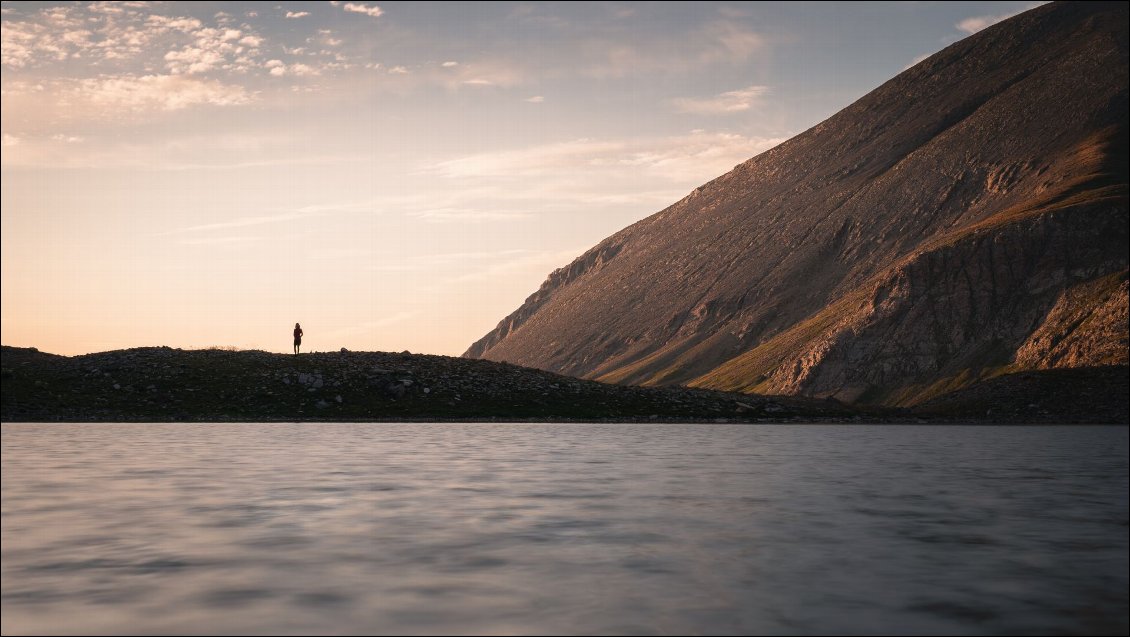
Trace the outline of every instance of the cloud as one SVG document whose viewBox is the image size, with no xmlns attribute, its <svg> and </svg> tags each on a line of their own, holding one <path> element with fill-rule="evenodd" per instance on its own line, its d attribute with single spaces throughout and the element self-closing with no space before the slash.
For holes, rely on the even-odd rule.
<svg viewBox="0 0 1130 637">
<path fill-rule="evenodd" d="M 358 3 L 349 2 L 344 4 L 344 10 L 347 12 L 351 12 L 364 14 L 374 18 L 382 15 L 383 11 L 379 6 L 375 5 L 370 6 Z"/>
<path fill-rule="evenodd" d="M 202 23 L 198 19 L 185 17 L 175 17 L 159 15 L 149 15 L 146 19 L 146 24 L 151 28 L 155 28 L 159 30 L 174 30 L 184 32 L 190 32 L 202 27 Z"/>
<path fill-rule="evenodd" d="M 219 222 L 186 227 L 160 234 L 159 236 L 238 228 L 285 222 L 316 216 L 318 212 L 309 212 L 297 211 L 271 215 L 265 215 L 250 217 L 245 217 L 224 222 Z"/>
<path fill-rule="evenodd" d="M 932 55 L 932 53 L 927 53 L 915 57 L 913 60 L 902 69 L 904 71 L 909 69 L 924 61 Z"/>
<path fill-rule="evenodd" d="M 456 90 L 462 87 L 509 87 L 521 84 L 525 80 L 526 73 L 512 62 L 505 60 L 494 60 L 488 59 L 464 63 L 456 67 L 450 67 L 445 71 L 432 71 L 425 80 L 442 85 L 452 90 Z"/>
<path fill-rule="evenodd" d="M 334 32 L 330 29 L 318 29 L 317 36 L 313 37 L 307 38 L 306 42 L 309 44 L 315 44 L 319 43 L 325 46 L 332 47 L 340 46 L 344 41 L 341 39 L 333 37 Z M 323 54 L 327 54 L 327 51 L 322 51 Z"/>
<path fill-rule="evenodd" d="M 714 97 L 702 99 L 690 98 L 678 98 L 672 101 L 677 111 L 686 113 L 705 114 L 728 114 L 746 111 L 753 107 L 761 96 L 765 95 L 769 89 L 765 86 L 754 85 L 741 89 L 722 93 Z"/>
<path fill-rule="evenodd" d="M 91 47 L 91 33 L 84 15 L 75 7 L 60 7 L 47 8 L 28 18 L 7 18 L 0 22 L 0 63 L 11 68 L 17 68 L 54 61 L 66 60 L 77 52 Z M 114 42 L 107 42 L 107 48 L 113 47 Z"/>
<path fill-rule="evenodd" d="M 521 175 L 529 176 L 542 174 L 560 167 L 584 164 L 601 157 L 608 157 L 625 149 L 625 143 L 618 141 L 600 141 L 588 139 L 578 139 L 572 141 L 556 143 L 521 149 L 475 154 L 434 164 L 427 170 L 443 177 L 454 178 L 507 177 Z"/>
<path fill-rule="evenodd" d="M 730 133 L 700 133 L 676 136 L 610 139 L 579 139 L 510 150 L 473 154 L 423 166 L 420 172 L 449 180 L 453 192 L 449 207 L 508 211 L 515 210 L 537 214 L 596 206 L 646 208 L 670 204 L 685 195 L 687 191 L 730 170 L 736 165 L 778 144 L 788 138 L 749 137 Z"/>
<path fill-rule="evenodd" d="M 288 10 L 285 14 L 285 19 L 296 19 L 306 17 L 312 14 L 308 12 L 304 11 L 293 12 Z"/>
<path fill-rule="evenodd" d="M 469 222 L 504 221 L 530 218 L 533 214 L 527 210 L 509 210 L 494 208 L 483 208 L 452 206 L 447 207 L 428 207 L 423 209 L 408 212 L 406 216 L 408 216 L 433 222 L 448 222 L 452 221 Z"/>
<path fill-rule="evenodd" d="M 288 72 L 294 75 L 301 76 L 309 76 L 320 75 L 320 70 L 314 67 L 305 64 L 295 63 L 287 67 Z"/>
<path fill-rule="evenodd" d="M 1028 5 L 1019 10 L 1007 13 L 995 15 L 985 15 L 972 17 L 962 20 L 955 25 L 957 29 L 968 34 L 974 34 L 988 27 L 1046 3 L 1041 2 Z"/>
<path fill-rule="evenodd" d="M 123 76 L 80 80 L 75 95 L 99 107 L 137 111 L 151 109 L 170 111 L 197 105 L 230 106 L 249 103 L 254 97 L 241 86 L 223 84 L 215 80 L 206 80 L 176 75 L 148 75 L 139 77 Z"/>
<path fill-rule="evenodd" d="M 6 18 L 2 25 L 2 64 L 10 68 L 36 67 L 71 60 L 81 60 L 84 65 L 102 64 L 121 72 L 137 72 L 142 67 L 151 72 L 152 61 L 163 60 L 172 73 L 201 73 L 215 69 L 236 70 L 248 66 L 248 58 L 264 41 L 244 24 L 243 29 L 207 27 L 197 18 L 152 13 L 153 6 L 136 3 L 93 3 L 85 5 L 47 7 L 19 18 Z M 218 24 L 226 24 L 230 18 L 221 12 L 215 18 Z"/>
<path fill-rule="evenodd" d="M 372 70 L 382 70 L 388 74 L 398 76 L 395 86 L 398 91 L 408 91 L 436 86 L 442 87 L 449 91 L 476 90 L 493 87 L 505 88 L 521 84 L 526 79 L 526 73 L 516 65 L 506 60 L 487 59 L 471 62 L 436 63 L 432 62 L 416 65 L 408 65 L 400 64 L 389 66 L 376 62 L 367 62 L 356 66 Z"/>
<path fill-rule="evenodd" d="M 212 69 L 224 60 L 223 54 L 215 51 L 194 47 L 190 47 L 179 51 L 170 51 L 163 57 L 168 63 L 167 67 L 174 73 L 182 73 L 193 74 L 205 72 Z"/>
<path fill-rule="evenodd" d="M 506 250 L 488 251 L 469 251 L 449 253 L 416 254 L 409 257 L 407 261 L 402 261 L 395 264 L 383 264 L 372 266 L 373 270 L 401 271 L 452 268 L 464 268 L 467 264 L 487 262 L 532 254 L 534 251 L 522 248 L 515 248 Z"/>
<path fill-rule="evenodd" d="M 5 150 L 0 159 L 4 167 L 28 167 L 82 169 L 126 168 L 141 172 L 206 171 L 226 172 L 267 167 L 328 166 L 363 163 L 372 160 L 366 154 L 331 154 L 312 152 L 292 135 L 284 131 L 241 134 L 231 131 L 218 131 L 213 134 L 196 133 L 173 137 L 151 136 L 141 139 L 123 137 L 113 133 L 101 134 L 92 120 L 122 118 L 137 122 L 141 114 L 118 107 L 97 107 L 88 100 L 69 97 L 72 103 L 81 104 L 82 120 L 53 120 L 47 123 L 54 129 L 31 134 L 19 134 L 19 147 Z M 85 126 L 92 134 L 86 137 L 75 134 L 74 126 Z M 67 131 L 59 132 L 59 126 L 67 126 Z M 318 212 L 299 208 L 299 212 Z M 153 111 L 160 115 L 166 111 Z"/>
<path fill-rule="evenodd" d="M 3 133 L 2 138 L 2 147 L 12 147 L 18 145 L 21 141 L 19 137 L 7 133 Z"/>
<path fill-rule="evenodd" d="M 302 63 L 296 63 L 288 65 L 277 59 L 271 59 L 266 62 L 264 66 L 268 71 L 271 76 L 280 77 L 287 75 L 300 76 L 315 76 L 321 73 L 319 69 Z"/>
<path fill-rule="evenodd" d="M 219 245 L 242 244 L 252 242 L 261 241 L 263 237 L 233 236 L 222 236 L 220 237 L 192 238 L 179 240 L 178 243 L 182 245 Z"/>
<path fill-rule="evenodd" d="M 526 271 L 536 277 L 543 278 L 547 271 L 569 263 L 586 250 L 585 245 L 572 248 L 550 251 L 521 248 L 487 251 L 426 254 L 415 255 L 394 263 L 387 263 L 371 266 L 370 270 L 384 272 L 451 272 L 449 276 L 442 280 L 442 285 L 460 284 L 475 281 L 496 281 L 502 275 Z"/>
<path fill-rule="evenodd" d="M 318 335 L 320 342 L 326 343 L 335 348 L 340 340 L 353 337 L 370 336 L 374 330 L 418 318 L 423 312 L 419 310 L 402 310 L 385 317 L 327 331 Z"/>
<path fill-rule="evenodd" d="M 749 18 L 752 14 L 748 8 L 742 7 L 737 7 L 726 5 L 722 5 L 717 8 L 719 14 L 727 18 L 735 19 L 744 18 Z"/>
<path fill-rule="evenodd" d="M 525 102 L 534 103 L 543 103 L 546 99 L 542 96 L 538 95 L 536 96 L 532 96 L 524 99 Z"/>
<path fill-rule="evenodd" d="M 639 73 L 660 72 L 669 73 L 673 72 L 684 73 L 719 65 L 737 65 L 746 63 L 756 54 L 764 50 L 767 44 L 761 35 L 739 24 L 729 21 L 711 21 L 674 38 L 636 39 L 617 34 L 581 42 L 581 59 L 579 63 L 582 74 L 599 79 L 611 79 Z"/>
<path fill-rule="evenodd" d="M 152 74 L 162 67 L 172 74 L 201 74 L 220 71 L 242 73 L 258 66 L 256 59 L 265 40 L 248 26 L 206 26 L 200 19 L 179 15 L 166 15 L 151 12 L 162 6 L 133 3 L 94 4 L 47 7 L 20 17 L 6 18 L 2 24 L 2 54 L 0 60 L 6 68 L 19 69 L 57 66 L 64 63 L 76 63 L 86 70 L 85 76 Z M 215 18 L 217 25 L 227 25 L 232 19 L 221 11 Z"/>
<path fill-rule="evenodd" d="M 544 277 L 546 271 L 553 268 L 561 267 L 568 264 L 585 251 L 588 247 L 578 247 L 550 252 L 534 251 L 522 251 L 524 254 L 485 263 L 477 268 L 471 264 L 464 268 L 464 272 L 445 282 L 449 284 L 463 284 L 474 281 L 496 281 L 506 275 L 526 271 L 538 277 Z"/>
<path fill-rule="evenodd" d="M 254 60 L 258 48 L 263 42 L 263 38 L 255 34 L 247 34 L 238 29 L 204 27 L 191 32 L 194 41 L 178 51 L 169 50 L 164 56 L 167 67 L 171 73 L 199 74 L 218 69 L 232 71 L 246 71 L 257 66 Z"/>
</svg>

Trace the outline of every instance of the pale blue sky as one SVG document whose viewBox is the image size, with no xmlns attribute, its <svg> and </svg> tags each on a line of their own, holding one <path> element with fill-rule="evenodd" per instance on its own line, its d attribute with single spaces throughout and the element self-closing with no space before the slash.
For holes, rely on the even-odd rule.
<svg viewBox="0 0 1130 637">
<path fill-rule="evenodd" d="M 674 202 L 696 186 L 826 118 L 922 58 L 1003 17 L 1035 5 L 1031 2 L 803 3 L 198 3 L 4 3 L 3 7 L 2 152 L 3 343 L 69 354 L 142 345 L 254 347 L 285 352 L 292 323 L 302 321 L 311 349 L 376 349 L 458 354 L 533 293 L 546 275 L 610 234 Z"/>
</svg>

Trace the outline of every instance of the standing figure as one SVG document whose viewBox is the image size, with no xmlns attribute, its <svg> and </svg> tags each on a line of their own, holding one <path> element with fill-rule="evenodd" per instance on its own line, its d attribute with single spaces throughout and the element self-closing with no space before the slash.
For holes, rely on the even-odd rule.
<svg viewBox="0 0 1130 637">
<path fill-rule="evenodd" d="M 293 331 L 294 341 L 294 354 L 298 355 L 301 343 L 301 339 L 303 335 L 303 331 L 299 323 L 296 323 Z"/>
</svg>

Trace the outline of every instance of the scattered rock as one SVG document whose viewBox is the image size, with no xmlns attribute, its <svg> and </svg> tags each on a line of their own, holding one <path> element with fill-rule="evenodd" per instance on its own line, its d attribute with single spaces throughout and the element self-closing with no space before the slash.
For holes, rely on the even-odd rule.
<svg viewBox="0 0 1130 637">
<path fill-rule="evenodd" d="M 754 422 L 765 419 L 826 422 L 909 421 L 926 414 L 898 411 L 867 411 L 823 400 L 750 396 L 679 387 L 631 387 L 567 378 L 542 371 L 471 359 L 372 352 L 313 354 L 300 359 L 261 352 L 206 352 L 147 348 L 63 358 L 4 347 L 2 369 L 16 372 L 3 375 L 0 418 L 10 421 L 243 421 L 326 419 L 346 421 L 416 419 L 449 419 L 636 421 Z M 1093 403 L 1109 403 L 1128 393 L 1110 385 L 1105 374 L 1081 384 L 1058 376 L 1003 403 L 999 418 L 1065 422 L 1085 421 Z M 976 420 L 988 407 L 1002 404 L 999 392 L 976 405 Z M 101 373 L 113 369 L 114 379 L 106 383 Z M 1104 422 L 1120 422 L 1114 409 Z M 279 391 L 271 380 L 279 380 L 289 386 Z M 1085 413 L 1076 408 L 1082 401 L 1090 406 Z M 1049 388 L 1065 388 L 1050 398 Z"/>
</svg>

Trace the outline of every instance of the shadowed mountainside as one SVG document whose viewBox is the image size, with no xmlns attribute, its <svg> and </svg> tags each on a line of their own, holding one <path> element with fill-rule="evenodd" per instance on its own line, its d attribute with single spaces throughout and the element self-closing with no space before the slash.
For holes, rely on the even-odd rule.
<svg viewBox="0 0 1130 637">
<path fill-rule="evenodd" d="M 1127 364 L 1127 4 L 1078 2 L 1043 5 L 958 42 L 889 81 L 835 116 L 699 188 L 674 205 L 611 236 L 548 279 L 524 304 L 464 354 L 605 381 L 646 385 L 682 384 L 733 391 L 835 397 L 841 401 L 910 405 L 1003 373 L 1040 369 Z"/>
</svg>

